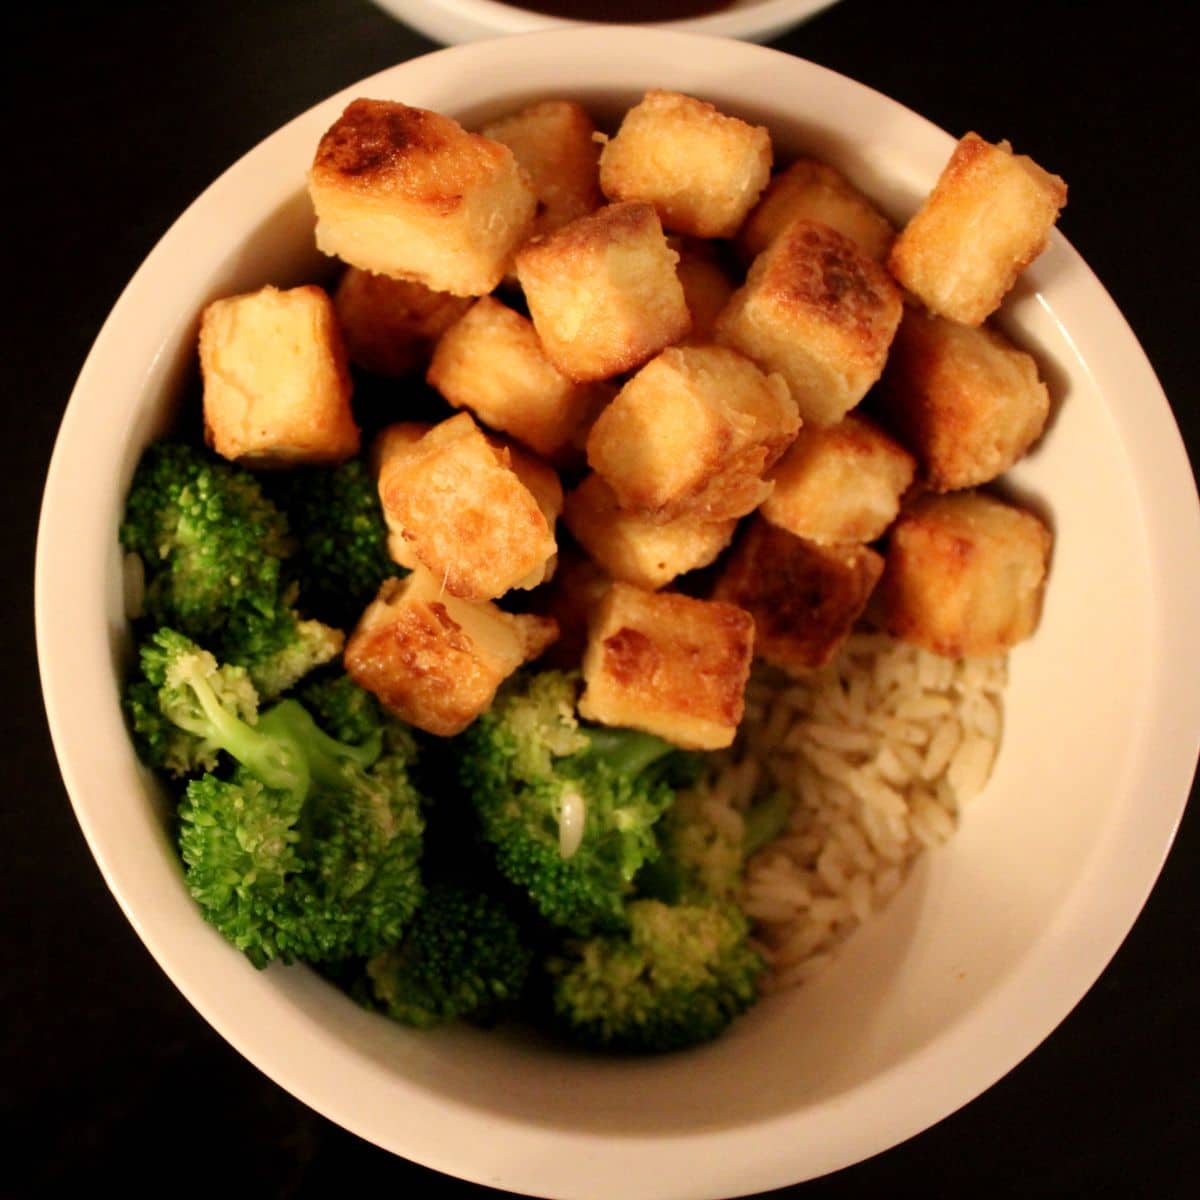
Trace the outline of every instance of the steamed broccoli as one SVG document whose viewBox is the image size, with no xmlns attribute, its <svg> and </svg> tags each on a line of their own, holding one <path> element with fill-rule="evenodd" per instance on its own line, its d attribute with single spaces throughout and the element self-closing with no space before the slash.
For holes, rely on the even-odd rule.
<svg viewBox="0 0 1200 1200">
<path fill-rule="evenodd" d="M 297 588 L 287 577 L 283 564 L 294 547 L 283 514 L 267 499 L 254 475 L 184 443 L 162 442 L 149 447 L 135 472 L 120 533 L 122 544 L 142 560 L 147 576 L 143 613 L 153 626 L 167 625 L 209 646 L 222 662 L 246 668 L 260 696 L 277 696 L 314 667 L 331 659 L 341 650 L 342 634 L 318 621 L 302 619 L 296 610 Z"/>
<path fill-rule="evenodd" d="M 366 966 L 375 1000 L 398 1022 L 424 1028 L 462 1017 L 478 1023 L 491 1023 L 522 994 L 533 952 L 523 944 L 519 926 L 499 899 L 484 891 L 447 882 L 437 882 L 429 887 L 423 902 L 399 945 L 372 958 Z"/>
<path fill-rule="evenodd" d="M 405 728 L 379 714 L 372 724 L 346 696 L 325 691 L 326 710 L 355 711 L 354 741 L 341 741 L 320 728 L 307 708 L 294 699 L 283 700 L 261 713 L 243 670 L 218 663 L 214 656 L 174 630 L 158 630 L 141 652 L 144 681 L 130 690 L 137 700 L 126 705 L 140 718 L 139 742 L 153 750 L 150 760 L 180 771 L 205 771 L 189 782 L 179 809 L 179 843 L 188 887 L 207 919 L 259 967 L 274 959 L 318 962 L 374 954 L 397 941 L 422 896 L 418 866 L 423 825 L 418 794 L 408 778 L 416 746 Z M 227 777 L 217 773 L 225 754 L 237 764 Z M 152 687 L 157 703 L 157 717 L 148 703 Z"/>
<path fill-rule="evenodd" d="M 689 761 L 670 744 L 645 733 L 581 725 L 574 711 L 578 681 L 573 674 L 550 671 L 517 674 L 502 688 L 492 706 L 461 737 L 460 777 L 479 814 L 484 837 L 494 846 L 498 868 L 512 882 L 524 888 L 548 922 L 583 935 L 599 928 L 619 928 L 625 921 L 624 905 L 639 867 L 658 852 L 653 827 L 674 798 L 681 768 Z"/>
<path fill-rule="evenodd" d="M 269 493 L 284 512 L 298 549 L 287 565 L 299 583 L 306 610 L 339 627 L 353 625 L 377 593 L 384 579 L 405 573 L 388 555 L 387 530 L 375 481 L 363 460 L 353 459 L 336 467 L 299 469 L 281 473 L 268 484 Z"/>
<path fill-rule="evenodd" d="M 757 978 L 765 967 L 761 958 L 747 943 L 748 922 L 735 907 L 716 903 L 668 905 L 656 900 L 636 900 L 628 906 L 628 931 L 567 942 L 562 953 L 548 960 L 555 1016 L 568 1037 L 593 1048 L 637 1052 L 659 1052 L 684 1048 L 714 1039 L 757 999 Z"/>
<path fill-rule="evenodd" d="M 792 811 L 793 799 L 782 791 L 773 791 L 754 803 L 742 814 L 731 813 L 702 786 L 681 792 L 656 829 L 661 854 L 640 872 L 636 883 L 639 894 L 674 904 L 686 899 L 735 900 L 741 886 L 745 860 L 783 831 Z"/>
</svg>

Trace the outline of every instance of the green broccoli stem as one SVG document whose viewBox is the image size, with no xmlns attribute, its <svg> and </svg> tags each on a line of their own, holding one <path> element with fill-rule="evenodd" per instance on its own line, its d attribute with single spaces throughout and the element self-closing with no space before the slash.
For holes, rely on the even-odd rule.
<svg viewBox="0 0 1200 1200">
<path fill-rule="evenodd" d="M 193 692 L 205 717 L 204 722 L 176 718 L 182 728 L 217 745 L 253 773 L 266 787 L 302 794 L 308 790 L 309 772 L 304 756 L 299 747 L 291 738 L 272 735 L 270 731 L 248 725 L 223 706 L 206 678 L 197 671 L 188 673 L 181 681 Z"/>
<path fill-rule="evenodd" d="M 602 759 L 617 771 L 630 777 L 637 777 L 656 763 L 677 751 L 677 747 L 656 736 L 635 730 L 600 727 L 589 727 L 585 732 L 590 742 L 586 754 Z"/>
<path fill-rule="evenodd" d="M 753 805 L 744 816 L 743 857 L 748 858 L 783 832 L 789 821 L 794 805 L 793 798 L 781 790 L 773 792 Z"/>
<path fill-rule="evenodd" d="M 350 764 L 364 771 L 371 767 L 379 757 L 383 748 L 382 732 L 378 729 L 360 745 L 355 746 L 344 743 L 326 734 L 316 723 L 306 708 L 298 700 L 288 699 L 277 703 L 261 717 L 258 723 L 259 730 L 297 748 L 312 779 L 324 786 L 337 788 L 345 786 L 345 765 Z"/>
</svg>

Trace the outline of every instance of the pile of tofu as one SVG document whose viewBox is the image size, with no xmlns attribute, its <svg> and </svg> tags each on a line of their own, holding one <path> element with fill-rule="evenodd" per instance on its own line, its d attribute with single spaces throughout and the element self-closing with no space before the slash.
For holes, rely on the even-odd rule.
<svg viewBox="0 0 1200 1200">
<path fill-rule="evenodd" d="M 826 665 L 864 613 L 894 636 L 951 657 L 1001 653 L 1032 633 L 1038 620 L 1052 537 L 1037 515 L 983 490 L 1038 442 L 1051 404 L 1034 359 L 988 323 L 1020 273 L 1042 250 L 1067 195 L 1064 182 L 1003 144 L 964 136 L 920 210 L 901 231 L 832 165 L 805 157 L 777 165 L 769 132 L 693 97 L 652 89 L 607 137 L 573 100 L 540 101 L 471 132 L 448 116 L 390 101 L 355 99 L 319 142 L 309 176 L 318 248 L 345 264 L 336 288 L 266 289 L 212 303 L 203 315 L 200 343 L 206 437 L 217 453 L 256 468 L 335 463 L 366 452 L 377 482 L 393 559 L 411 572 L 385 584 L 346 641 L 345 668 L 399 718 L 435 734 L 453 736 L 486 710 L 503 680 L 533 658 L 582 669 L 581 714 L 597 722 L 648 730 L 687 748 L 716 749 L 732 743 L 753 657 L 798 676 Z M 380 376 L 423 379 L 445 400 L 447 415 L 435 423 L 405 419 L 403 387 L 396 390 L 396 420 L 363 446 L 353 411 L 351 366 Z"/>
</svg>

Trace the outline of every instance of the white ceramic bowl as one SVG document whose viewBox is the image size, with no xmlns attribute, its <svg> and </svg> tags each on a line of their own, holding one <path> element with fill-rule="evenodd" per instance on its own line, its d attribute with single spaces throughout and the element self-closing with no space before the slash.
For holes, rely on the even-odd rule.
<svg viewBox="0 0 1200 1200">
<path fill-rule="evenodd" d="M 454 44 L 498 36 L 581 26 L 584 22 L 549 15 L 515 4 L 501 3 L 497 0 L 375 0 L 377 5 L 434 40 Z M 767 41 L 833 4 L 837 0 L 729 0 L 722 9 L 696 17 L 650 23 L 661 28 L 762 42 Z M 642 12 L 652 11 L 652 4 L 642 3 Z"/>
<path fill-rule="evenodd" d="M 165 426 L 193 355 L 199 310 L 207 300 L 269 282 L 286 286 L 319 271 L 303 177 L 319 137 L 353 95 L 395 98 L 478 122 L 535 96 L 572 94 L 611 119 L 651 85 L 682 89 L 770 126 L 783 153 L 803 148 L 837 164 L 900 220 L 914 209 L 950 153 L 952 138 L 888 99 L 829 71 L 757 46 L 649 30 L 594 29 L 540 34 L 442 51 L 371 77 L 296 119 L 237 163 L 188 209 L 135 275 L 98 337 L 68 407 L 48 477 L 38 548 L 36 600 L 40 662 L 54 741 L 78 818 L 114 895 L 163 969 L 211 1024 L 268 1076 L 329 1118 L 397 1154 L 478 1182 L 549 1197 L 722 1197 L 786 1185 L 863 1159 L 932 1124 L 985 1089 L 1043 1040 L 1097 977 L 1134 921 L 1159 870 L 1184 806 L 1200 732 L 1200 622 L 1200 511 L 1180 440 L 1157 381 L 1121 315 L 1081 259 L 1058 234 L 1006 304 L 1005 327 L 1038 354 L 1057 408 L 1045 442 L 1011 474 L 1013 486 L 1048 514 L 1058 536 L 1041 629 L 1012 656 L 1005 740 L 992 781 L 946 849 L 926 857 L 887 912 L 852 938 L 835 968 L 799 992 L 762 1003 L 717 1043 L 688 1054 L 637 1062 L 573 1056 L 530 1037 L 456 1029 L 416 1034 L 365 1012 L 302 967 L 257 971 L 202 921 L 183 887 L 157 787 L 134 757 L 117 704 L 125 640 L 116 531 L 125 490 L 142 447 Z"/>
</svg>

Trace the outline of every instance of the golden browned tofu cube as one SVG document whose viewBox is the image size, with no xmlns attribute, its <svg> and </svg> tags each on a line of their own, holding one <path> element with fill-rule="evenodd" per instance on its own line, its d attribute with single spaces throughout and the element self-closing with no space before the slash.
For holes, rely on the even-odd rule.
<svg viewBox="0 0 1200 1200">
<path fill-rule="evenodd" d="M 344 345 L 329 296 L 319 287 L 307 286 L 282 291 L 273 287 L 213 302 L 204 309 L 198 345 L 203 383 L 203 416 L 207 443 L 222 457 L 259 467 L 338 463 L 356 454 L 361 438 L 351 410 L 351 385 Z"/>
<path fill-rule="evenodd" d="M 707 344 L 712 343 L 716 320 L 735 290 L 735 284 L 707 247 L 712 244 L 680 239 L 677 273 L 691 317 L 691 330 L 685 341 L 690 344 Z"/>
<path fill-rule="evenodd" d="M 836 230 L 811 221 L 794 221 L 755 259 L 745 280 L 716 321 L 716 340 L 739 350 L 767 371 L 777 371 L 786 379 L 805 425 L 831 426 L 851 411 L 881 375 L 903 306 L 899 290 L 886 270 Z"/>
<path fill-rule="evenodd" d="M 529 483 L 523 480 L 510 450 L 486 437 L 468 413 L 459 414 L 419 434 L 420 426 L 409 424 L 387 434 L 374 454 L 381 503 L 391 534 L 392 557 L 403 565 L 421 564 L 441 581 L 446 591 L 465 600 L 481 600 L 499 597 L 512 588 L 531 588 L 544 580 L 548 563 L 556 552 L 553 526 Z M 536 485 L 541 491 L 557 480 L 550 468 L 538 465 Z M 521 464 L 528 480 L 529 463 Z"/>
<path fill-rule="evenodd" d="M 594 612 L 582 668 L 585 688 L 578 705 L 580 715 L 603 724 L 645 730 L 688 750 L 720 749 L 731 744 L 743 713 L 745 687 L 753 654 L 754 626 L 749 614 L 734 605 L 660 592 L 649 592 L 615 581 Z"/>
<path fill-rule="evenodd" d="M 386 581 L 375 601 L 367 608 L 348 641 L 343 656 L 345 669 L 357 684 L 373 694 L 388 711 L 407 723 L 432 734 L 449 737 L 458 733 L 489 707 L 500 684 L 526 661 L 538 656 L 558 635 L 554 622 L 544 617 L 506 613 L 491 603 L 469 603 L 444 592 L 440 579 L 420 568 L 404 579 Z"/>
<path fill-rule="evenodd" d="M 361 99 L 353 101 L 320 141 L 309 175 L 309 189 L 317 218 L 317 248 L 365 271 L 415 280 L 434 290 L 461 296 L 485 295 L 498 285 L 516 247 L 530 231 L 537 202 L 527 176 L 508 147 L 464 129 L 450 117 L 391 101 Z"/>
<path fill-rule="evenodd" d="M 710 564 L 731 541 L 737 524 L 736 519 L 709 521 L 686 516 L 667 522 L 657 522 L 619 507 L 616 496 L 600 476 L 592 472 L 566 497 L 562 520 L 578 542 L 611 577 L 648 590 L 660 589 L 679 575 Z"/>
<path fill-rule="evenodd" d="M 717 321 L 717 340 L 742 352 L 766 370 L 783 375 L 805 423 L 824 427 L 835 423 L 854 407 L 880 376 L 902 311 L 901 293 L 883 267 L 837 230 L 801 219 L 791 224 L 753 263 L 744 286 L 737 291 Z"/>
<path fill-rule="evenodd" d="M 797 219 L 807 219 L 829 226 L 852 240 L 869 256 L 882 262 L 886 258 L 896 232 L 889 220 L 835 168 L 812 158 L 800 158 L 774 177 L 739 232 L 737 240 L 738 249 L 746 261 L 750 261 L 769 246 L 784 229 Z"/>
<path fill-rule="evenodd" d="M 752 512 L 771 490 L 763 477 L 795 437 L 801 422 L 782 378 L 764 375 L 751 361 L 725 346 L 685 346 L 666 349 L 631 378 L 592 426 L 587 445 L 588 462 L 614 491 L 621 506 L 654 519 L 668 520 L 685 515 L 714 522 Z"/>
<path fill-rule="evenodd" d="M 947 657 L 984 656 L 1003 652 L 1033 634 L 1038 622 L 1052 537 L 1045 525 L 1033 513 L 979 492 L 967 491 L 940 496 L 926 494 L 902 514 L 890 533 L 886 567 L 879 594 L 881 619 L 891 635 Z"/>
<path fill-rule="evenodd" d="M 736 544 L 713 591 L 714 598 L 738 605 L 752 615 L 755 628 L 755 653 L 759 658 L 791 674 L 800 675 L 823 666 L 833 659 L 867 604 L 883 570 L 885 560 L 873 550 L 863 545 L 819 545 L 800 538 L 756 518 Z"/>
<path fill-rule="evenodd" d="M 565 375 L 580 381 L 603 379 L 632 369 L 689 332 L 691 319 L 676 271 L 677 254 L 669 247 L 655 211 L 649 204 L 613 204 L 572 222 L 547 237 L 530 239 L 516 256 L 516 270 L 535 327 L 547 356 Z"/>
<path fill-rule="evenodd" d="M 910 307 L 906 311 L 894 342 L 879 393 L 881 410 L 890 426 L 920 460 L 925 481 L 936 491 L 956 490 L 986 483 L 1011 467 L 1042 434 L 1050 409 L 1049 391 L 1039 377 L 1036 361 L 993 329 L 960 324 Z"/>
<path fill-rule="evenodd" d="M 768 130 L 721 113 L 711 104 L 679 93 L 655 89 L 647 92 L 641 102 L 626 113 L 618 132 L 605 146 L 600 159 L 600 185 L 607 198 L 618 201 L 644 201 L 654 205 L 666 229 L 703 238 L 732 238 L 768 182 L 773 155 Z"/>
<path fill-rule="evenodd" d="M 601 382 L 581 384 L 563 375 L 547 358 L 531 321 L 492 297 L 482 297 L 442 336 L 435 350 L 426 378 L 453 406 L 469 408 L 480 421 L 515 438 L 545 458 L 559 463 L 577 452 L 585 431 L 612 395 L 612 386 Z"/>
<path fill-rule="evenodd" d="M 1067 196 L 1067 185 L 1026 156 L 1013 154 L 1008 143 L 990 144 L 973 132 L 961 138 L 931 193 L 897 239 L 888 260 L 896 279 L 935 313 L 963 323 L 977 325 L 996 310 L 1022 270 L 1042 252 Z"/>
<path fill-rule="evenodd" d="M 538 203 L 532 234 L 547 234 L 599 207 L 603 202 L 598 179 L 600 147 L 594 137 L 596 128 L 586 110 L 575 101 L 555 99 L 533 103 L 510 115 L 483 126 L 480 133 L 509 147 L 528 174 Z"/>
<path fill-rule="evenodd" d="M 912 482 L 916 466 L 912 455 L 873 423 L 852 413 L 835 425 L 823 429 L 806 427 L 767 477 L 775 486 L 759 509 L 765 519 L 797 536 L 819 543 L 867 543 L 880 537 L 898 514 L 901 498 Z"/>
<path fill-rule="evenodd" d="M 431 356 L 434 344 L 444 331 L 465 312 L 472 302 L 469 297 L 456 297 L 443 292 L 435 292 L 414 281 L 373 274 L 351 266 L 343 274 L 335 290 L 333 300 L 350 361 L 369 372 L 390 377 L 400 377 L 424 368 Z"/>
</svg>

